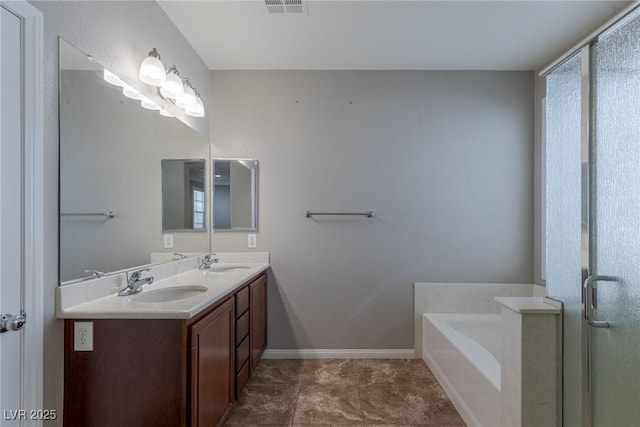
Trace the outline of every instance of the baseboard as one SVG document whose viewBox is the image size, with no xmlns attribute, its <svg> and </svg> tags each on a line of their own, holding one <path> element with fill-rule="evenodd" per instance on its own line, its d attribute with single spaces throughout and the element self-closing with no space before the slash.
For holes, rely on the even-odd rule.
<svg viewBox="0 0 640 427">
<path fill-rule="evenodd" d="M 357 358 L 373 358 L 404 359 L 412 359 L 416 357 L 414 349 L 267 349 L 262 356 L 265 359 L 313 359 L 334 358 L 338 359 Z"/>
</svg>

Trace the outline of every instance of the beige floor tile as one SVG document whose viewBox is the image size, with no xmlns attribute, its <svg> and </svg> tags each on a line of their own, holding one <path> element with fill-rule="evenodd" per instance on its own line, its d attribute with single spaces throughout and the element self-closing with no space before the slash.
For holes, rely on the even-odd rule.
<svg viewBox="0 0 640 427">
<path fill-rule="evenodd" d="M 299 388 L 299 384 L 273 384 L 269 385 L 261 384 L 248 384 L 243 391 L 238 401 L 232 410 L 227 423 L 228 424 L 290 424 L 294 413 Z"/>
<path fill-rule="evenodd" d="M 364 424 L 293 424 L 289 427 L 364 427 Z"/>
<path fill-rule="evenodd" d="M 254 373 L 240 399 L 236 404 L 226 424 L 230 427 L 279 427 L 286 425 L 301 427 L 354 427 L 358 426 L 385 427 L 465 427 L 464 423 L 431 372 L 421 359 L 314 359 L 310 360 L 263 360 Z"/>
<path fill-rule="evenodd" d="M 291 425 L 289 424 L 231 424 L 229 422 L 225 423 L 225 426 L 234 427 L 288 427 Z"/>
<path fill-rule="evenodd" d="M 394 424 L 365 424 L 364 427 L 467 427 L 464 423 L 460 424 Z"/>
<path fill-rule="evenodd" d="M 444 391 L 439 383 L 437 381 L 433 384 L 430 384 L 429 387 L 433 392 L 435 396 L 438 396 L 434 403 L 431 410 L 434 415 L 435 424 L 439 427 L 465 426 L 465 423 Z"/>
<path fill-rule="evenodd" d="M 356 367 L 359 385 L 384 384 L 408 384 L 412 382 L 411 368 L 405 359 L 361 359 L 356 361 Z"/>
<path fill-rule="evenodd" d="M 293 420 L 293 424 L 362 424 L 362 419 L 357 386 L 341 385 L 330 385 L 302 384 L 300 391 Z"/>
<path fill-rule="evenodd" d="M 445 423 L 453 424 L 462 422 L 451 402 L 436 389 L 427 384 L 420 385 L 411 383 L 394 385 L 384 384 L 366 385 L 360 387 L 360 393 L 362 409 L 366 424 L 425 424 L 429 425 Z"/>
<path fill-rule="evenodd" d="M 300 377 L 303 371 L 303 360 L 291 359 L 269 359 L 261 361 L 254 372 L 252 372 L 250 382 L 252 384 L 288 384 L 299 383 L 301 379 Z"/>
<path fill-rule="evenodd" d="M 231 424 L 227 422 L 226 421 L 225 426 L 232 427 L 288 427 L 291 425 L 287 424 Z"/>
<path fill-rule="evenodd" d="M 434 384 L 438 382 L 435 377 L 426 364 L 422 359 L 406 359 L 405 362 L 409 369 L 412 379 L 416 382 L 426 382 L 430 384 Z"/>
<path fill-rule="evenodd" d="M 356 378 L 355 362 L 350 359 L 316 359 L 312 360 L 305 360 L 303 366 L 301 378 L 303 384 L 334 385 L 357 385 Z"/>
</svg>

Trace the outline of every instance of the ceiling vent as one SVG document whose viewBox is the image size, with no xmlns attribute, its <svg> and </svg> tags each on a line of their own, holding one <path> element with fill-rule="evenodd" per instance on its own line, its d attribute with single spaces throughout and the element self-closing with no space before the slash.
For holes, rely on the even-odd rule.
<svg viewBox="0 0 640 427">
<path fill-rule="evenodd" d="M 266 8 L 269 13 L 304 13 L 306 9 L 305 5 L 306 1 L 300 0 L 265 0 Z"/>
</svg>

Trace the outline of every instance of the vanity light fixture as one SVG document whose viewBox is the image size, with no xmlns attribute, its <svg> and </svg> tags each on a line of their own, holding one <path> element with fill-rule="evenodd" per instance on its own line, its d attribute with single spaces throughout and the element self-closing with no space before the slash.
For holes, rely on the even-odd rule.
<svg viewBox="0 0 640 427">
<path fill-rule="evenodd" d="M 182 95 L 175 100 L 176 105 L 181 108 L 187 110 L 185 109 L 191 108 L 195 106 L 196 100 L 196 96 L 192 86 L 190 82 L 186 77 L 182 79 L 184 86 L 184 91 Z"/>
<path fill-rule="evenodd" d="M 103 76 L 104 80 L 111 84 L 119 87 L 123 87 L 125 84 L 120 78 L 106 69 L 104 69 L 103 72 Z"/>
<path fill-rule="evenodd" d="M 197 90 L 194 91 L 195 95 L 195 103 L 191 107 L 187 107 L 185 110 L 185 114 L 186 114 L 193 117 L 204 117 L 204 106 L 202 101 Z"/>
<path fill-rule="evenodd" d="M 124 82 L 123 89 L 123 95 L 127 97 L 128 98 L 135 100 L 141 100 L 142 98 L 142 94 L 135 89 L 129 85 L 125 83 Z"/>
<path fill-rule="evenodd" d="M 140 80 L 149 85 L 157 87 L 160 95 L 163 99 L 167 100 L 182 109 L 186 115 L 194 117 L 205 117 L 205 110 L 203 102 L 197 90 L 191 83 L 188 78 L 180 76 L 177 68 L 174 64 L 166 70 L 160 59 L 160 55 L 154 47 L 143 61 L 140 67 L 139 74 Z M 164 114 L 162 116 L 173 117 L 173 114 L 165 109 L 160 107 L 152 101 L 148 99 L 142 103 L 147 109 L 150 102 L 157 106 L 155 109 L 163 111 L 171 116 Z"/>
<path fill-rule="evenodd" d="M 176 99 L 184 94 L 184 85 L 177 69 L 173 64 L 166 72 L 166 80 L 164 84 L 160 87 L 160 92 L 162 96 L 166 98 Z"/>
<path fill-rule="evenodd" d="M 138 90 L 127 84 L 117 76 L 106 69 L 103 69 L 103 79 L 114 86 L 122 87 L 123 96 L 135 100 L 139 100 L 142 107 L 149 110 L 158 111 L 160 115 L 171 118 L 175 117 L 172 113 L 162 107 L 152 100 L 140 93 Z"/>
<path fill-rule="evenodd" d="M 158 111 L 162 110 L 160 106 L 150 99 L 143 95 L 142 94 L 141 102 L 141 106 L 146 109 L 157 111 Z"/>
<path fill-rule="evenodd" d="M 140 80 L 149 85 L 160 87 L 166 82 L 166 73 L 165 68 L 160 59 L 160 55 L 154 47 L 148 54 L 140 66 L 139 75 Z"/>
</svg>

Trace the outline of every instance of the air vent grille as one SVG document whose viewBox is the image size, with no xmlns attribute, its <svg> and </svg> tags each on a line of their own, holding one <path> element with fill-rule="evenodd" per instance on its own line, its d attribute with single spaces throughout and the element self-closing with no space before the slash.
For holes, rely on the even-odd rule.
<svg viewBox="0 0 640 427">
<path fill-rule="evenodd" d="M 265 4 L 268 12 L 271 13 L 301 13 L 305 12 L 305 5 L 306 1 L 300 0 L 265 0 Z"/>
</svg>

